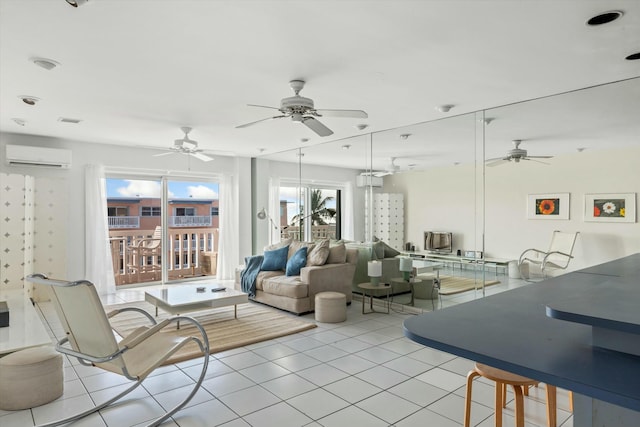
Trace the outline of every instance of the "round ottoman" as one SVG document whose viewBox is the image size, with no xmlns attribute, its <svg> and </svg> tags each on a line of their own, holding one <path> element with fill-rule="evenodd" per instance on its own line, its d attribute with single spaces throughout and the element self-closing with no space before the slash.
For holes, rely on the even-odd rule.
<svg viewBox="0 0 640 427">
<path fill-rule="evenodd" d="M 14 352 L 0 359 L 0 410 L 20 410 L 35 407 L 50 402 L 61 396 L 63 392 L 63 356 L 51 347 L 37 347 Z"/>
<path fill-rule="evenodd" d="M 346 320 L 346 297 L 344 294 L 337 292 L 321 292 L 315 295 L 315 320 L 319 322 L 328 323 L 338 323 Z"/>
</svg>

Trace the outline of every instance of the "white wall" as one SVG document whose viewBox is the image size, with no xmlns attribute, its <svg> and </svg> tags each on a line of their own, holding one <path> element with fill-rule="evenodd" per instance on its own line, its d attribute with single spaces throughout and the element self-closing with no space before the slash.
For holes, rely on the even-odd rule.
<svg viewBox="0 0 640 427">
<path fill-rule="evenodd" d="M 106 167 L 128 168 L 132 171 L 162 171 L 176 175 L 190 171 L 195 173 L 230 174 L 237 178 L 239 188 L 237 205 L 240 210 L 240 221 L 247 221 L 243 209 L 250 205 L 250 181 L 245 177 L 250 176 L 250 159 L 217 157 L 212 161 L 207 163 L 179 154 L 154 157 L 158 152 L 135 147 L 133 142 L 131 146 L 108 145 L 44 137 L 4 133 L 0 133 L 0 151 L 2 158 L 0 162 L 0 173 L 8 173 L 30 175 L 38 179 L 59 178 L 66 183 L 67 198 L 69 206 L 69 216 L 58 220 L 64 221 L 67 232 L 67 278 L 73 280 L 84 278 L 85 231 L 84 208 L 85 204 L 84 173 L 86 164 L 102 164 Z M 5 161 L 5 148 L 6 144 L 12 144 L 72 149 L 72 168 L 65 170 L 42 167 L 20 167 L 7 165 Z M 244 253 L 251 249 L 251 231 L 240 223 L 238 252 L 237 256 L 239 264 Z"/>
<path fill-rule="evenodd" d="M 640 147 L 616 150 L 578 153 L 554 158 L 549 166 L 531 162 L 511 163 L 486 169 L 485 230 L 485 249 L 487 256 L 515 259 L 526 249 L 533 247 L 544 249 L 548 247 L 552 230 L 580 231 L 570 269 L 574 270 L 597 264 L 640 251 L 640 223 L 584 222 L 584 195 L 590 193 L 640 193 Z M 481 242 L 475 237 L 474 216 L 483 214 L 474 210 L 474 177 L 473 166 L 461 166 L 430 171 L 398 174 L 385 179 L 384 191 L 405 193 L 406 240 L 418 243 L 417 248 L 422 248 L 422 232 L 435 229 L 454 232 L 454 248 L 468 249 Z M 570 220 L 529 220 L 526 215 L 527 194 L 570 193 Z"/>
</svg>

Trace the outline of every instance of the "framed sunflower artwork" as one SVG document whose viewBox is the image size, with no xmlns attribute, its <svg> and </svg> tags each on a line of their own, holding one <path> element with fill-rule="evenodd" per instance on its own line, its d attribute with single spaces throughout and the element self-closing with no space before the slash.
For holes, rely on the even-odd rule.
<svg viewBox="0 0 640 427">
<path fill-rule="evenodd" d="M 527 212 L 527 218 L 530 219 L 557 220 L 569 220 L 569 211 L 570 193 L 554 193 L 552 194 L 536 194 L 528 195 Z"/>
<path fill-rule="evenodd" d="M 604 222 L 636 222 L 636 193 L 613 193 L 611 194 L 585 194 L 585 221 Z"/>
</svg>

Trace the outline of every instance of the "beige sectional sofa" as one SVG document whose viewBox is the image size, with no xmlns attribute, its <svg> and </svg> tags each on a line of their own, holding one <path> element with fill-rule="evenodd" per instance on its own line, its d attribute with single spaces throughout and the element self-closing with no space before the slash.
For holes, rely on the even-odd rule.
<svg viewBox="0 0 640 427">
<path fill-rule="evenodd" d="M 328 242 L 283 242 L 264 249 L 274 249 L 288 243 L 290 246 L 288 258 L 290 259 L 299 247 L 306 245 L 309 252 L 309 259 L 306 266 L 302 267 L 299 275 L 286 275 L 284 270 L 270 271 L 260 271 L 257 276 L 254 300 L 278 308 L 298 314 L 314 311 L 315 294 L 326 291 L 333 291 L 345 294 L 347 303 L 352 301 L 352 285 L 358 254 L 357 249 L 347 249 L 344 244 L 330 247 Z M 321 263 L 323 255 L 318 255 L 318 247 L 314 253 L 313 249 L 317 244 L 328 248 L 324 263 Z M 314 261 L 310 263 L 312 256 Z"/>
</svg>

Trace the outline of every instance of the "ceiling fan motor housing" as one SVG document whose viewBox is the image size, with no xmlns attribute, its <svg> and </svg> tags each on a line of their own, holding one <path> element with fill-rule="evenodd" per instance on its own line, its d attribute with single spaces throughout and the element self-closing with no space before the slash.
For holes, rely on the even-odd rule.
<svg viewBox="0 0 640 427">
<path fill-rule="evenodd" d="M 310 110 L 314 110 L 314 104 L 313 100 L 305 97 L 299 96 L 293 96 L 281 100 L 281 104 L 280 111 L 284 113 L 293 113 L 306 114 Z"/>
<path fill-rule="evenodd" d="M 509 157 L 517 162 L 522 158 L 527 156 L 527 151 L 522 149 L 516 148 L 509 151 Z"/>
</svg>

